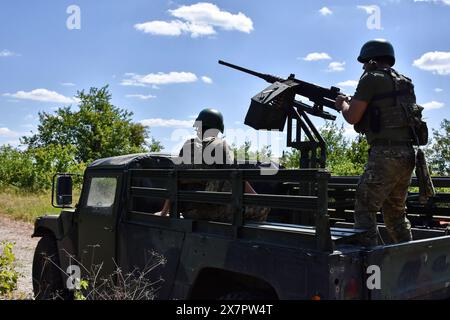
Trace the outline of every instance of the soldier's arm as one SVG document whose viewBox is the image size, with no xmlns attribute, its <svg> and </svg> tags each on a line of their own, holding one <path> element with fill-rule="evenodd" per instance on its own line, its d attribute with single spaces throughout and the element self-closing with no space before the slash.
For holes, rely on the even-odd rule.
<svg viewBox="0 0 450 320">
<path fill-rule="evenodd" d="M 351 124 L 355 124 L 359 122 L 362 118 L 368 106 L 368 105 L 377 89 L 378 82 L 376 77 L 373 73 L 369 72 L 363 75 L 360 80 L 357 87 L 354 95 L 351 99 L 345 96 L 339 96 L 336 100 L 336 107 L 341 110 L 346 121 Z"/>
<path fill-rule="evenodd" d="M 368 106 L 368 102 L 360 100 L 354 99 L 354 98 L 349 101 L 344 98 L 340 96 L 336 101 L 336 107 L 340 109 L 346 121 L 351 124 L 355 124 L 359 122 L 364 114 Z"/>
</svg>

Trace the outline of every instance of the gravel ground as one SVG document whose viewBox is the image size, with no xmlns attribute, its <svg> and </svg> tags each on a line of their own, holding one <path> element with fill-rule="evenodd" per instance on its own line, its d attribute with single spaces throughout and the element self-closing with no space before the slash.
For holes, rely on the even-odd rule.
<svg viewBox="0 0 450 320">
<path fill-rule="evenodd" d="M 39 238 L 30 238 L 33 231 L 33 225 L 29 223 L 14 220 L 3 214 L 0 214 L 0 241 L 6 240 L 7 241 L 16 242 L 13 251 L 16 257 L 18 265 L 17 270 L 23 275 L 19 279 L 18 284 L 18 288 L 15 296 L 31 299 L 33 295 L 32 290 L 32 263 L 34 251 Z"/>
</svg>

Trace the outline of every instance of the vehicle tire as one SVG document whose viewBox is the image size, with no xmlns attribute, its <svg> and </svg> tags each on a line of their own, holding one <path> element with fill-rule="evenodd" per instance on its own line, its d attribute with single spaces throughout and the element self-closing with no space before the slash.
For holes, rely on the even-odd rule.
<svg viewBox="0 0 450 320">
<path fill-rule="evenodd" d="M 36 300 L 63 299 L 67 297 L 67 290 L 64 289 L 63 282 L 60 269 L 59 268 L 60 264 L 55 236 L 47 235 L 40 239 L 35 250 L 32 267 L 33 289 L 34 295 Z"/>
</svg>

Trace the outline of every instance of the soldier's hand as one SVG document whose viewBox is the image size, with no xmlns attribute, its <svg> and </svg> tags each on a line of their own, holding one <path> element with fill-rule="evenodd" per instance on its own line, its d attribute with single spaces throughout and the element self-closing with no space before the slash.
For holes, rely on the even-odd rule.
<svg viewBox="0 0 450 320">
<path fill-rule="evenodd" d="M 350 103 L 351 97 L 349 96 L 343 95 L 338 95 L 335 101 L 335 107 L 341 111 L 343 107 L 344 102 L 348 103 L 349 101 Z"/>
</svg>

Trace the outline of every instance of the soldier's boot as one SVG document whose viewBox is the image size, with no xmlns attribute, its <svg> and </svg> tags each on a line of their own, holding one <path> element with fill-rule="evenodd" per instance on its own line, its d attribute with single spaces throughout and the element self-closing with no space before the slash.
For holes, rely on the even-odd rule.
<svg viewBox="0 0 450 320">
<path fill-rule="evenodd" d="M 398 216 L 393 216 L 385 215 L 384 219 L 387 230 L 390 236 L 395 243 L 407 242 L 412 240 L 411 225 L 405 214 Z"/>
<path fill-rule="evenodd" d="M 406 218 L 405 206 L 404 204 L 406 199 L 407 189 L 407 185 L 405 182 L 405 185 L 400 187 L 395 188 L 390 195 L 383 204 L 382 209 L 385 224 L 388 232 L 390 236 L 395 243 L 411 241 L 412 239 L 411 226 L 410 221 Z"/>
<path fill-rule="evenodd" d="M 360 245 L 368 247 L 377 246 L 378 244 L 378 231 L 376 219 L 376 212 L 364 212 L 358 211 L 360 212 L 355 212 L 354 218 L 355 222 L 354 229 L 360 229 L 367 231 L 357 239 Z"/>
<path fill-rule="evenodd" d="M 388 200 L 383 206 L 383 212 L 384 220 L 388 233 L 392 239 L 395 243 L 411 241 L 412 240 L 411 225 L 409 220 L 407 219 L 404 207 L 399 207 L 399 205 L 393 205 Z"/>
</svg>

